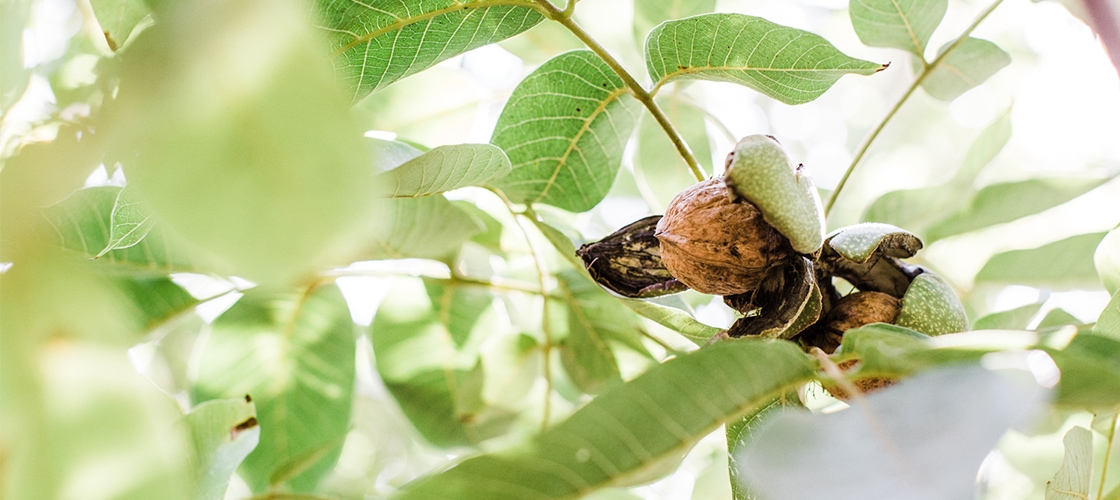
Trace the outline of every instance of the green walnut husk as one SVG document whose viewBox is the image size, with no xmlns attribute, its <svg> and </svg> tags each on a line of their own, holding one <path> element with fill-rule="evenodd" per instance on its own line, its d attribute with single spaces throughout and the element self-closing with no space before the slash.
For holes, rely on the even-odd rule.
<svg viewBox="0 0 1120 500">
<path fill-rule="evenodd" d="M 725 176 L 727 185 L 739 195 L 759 208 L 768 223 L 788 238 L 793 250 L 803 254 L 813 254 L 821 247 L 825 236 L 825 223 L 823 206 L 816 187 L 802 165 L 796 165 L 773 137 L 762 135 L 751 135 L 740 140 L 728 158 Z"/>
</svg>

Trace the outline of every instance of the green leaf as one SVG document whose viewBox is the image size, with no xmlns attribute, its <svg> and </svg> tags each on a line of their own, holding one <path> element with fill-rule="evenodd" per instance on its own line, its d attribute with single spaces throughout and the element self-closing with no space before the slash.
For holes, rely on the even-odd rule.
<svg viewBox="0 0 1120 500">
<path fill-rule="evenodd" d="M 717 343 L 658 365 L 628 383 L 614 387 L 585 405 L 563 422 L 547 430 L 523 446 L 467 459 L 448 471 L 411 483 L 399 498 L 420 498 L 500 499 L 580 497 L 607 485 L 627 483 L 661 464 L 667 459 L 678 459 L 700 439 L 725 423 L 760 407 L 788 389 L 813 378 L 815 370 L 805 354 L 788 342 L 738 340 Z"/>
<path fill-rule="evenodd" d="M 958 366 L 936 369 L 869 395 L 849 409 L 832 413 L 786 412 L 763 424 L 739 458 L 741 472 L 764 498 L 919 498 L 923 499 L 970 498 L 975 491 L 976 471 L 1007 429 L 1028 423 L 1046 410 L 1050 391 L 1035 382 L 1028 372 L 1017 370 L 990 371 L 977 366 Z"/>
<path fill-rule="evenodd" d="M 642 316 L 654 321 L 663 326 L 679 333 L 686 338 L 699 346 L 705 345 L 714 336 L 720 333 L 723 329 L 707 325 L 700 322 L 684 311 L 645 300 L 633 299 L 619 299 L 622 303 Z"/>
<path fill-rule="evenodd" d="M 716 9 L 716 0 L 696 0 L 692 1 L 680 0 L 671 0 L 667 2 L 635 2 L 633 8 L 634 20 L 633 25 L 636 42 L 640 46 L 645 40 L 649 32 L 662 22 L 711 13 Z"/>
<path fill-rule="evenodd" d="M 444 192 L 467 186 L 476 186 L 509 173 L 511 169 L 510 162 L 500 148 L 487 144 L 464 144 L 438 147 L 411 160 L 385 174 L 389 179 L 385 184 L 392 187 L 391 197 L 421 197 Z"/>
<path fill-rule="evenodd" d="M 998 117 L 982 131 L 971 144 L 961 164 L 954 177 L 953 182 L 959 185 L 971 185 L 983 169 L 990 164 L 1006 145 L 1011 136 L 1012 130 L 1010 115 L 1011 109 L 1009 108 Z"/>
<path fill-rule="evenodd" d="M 954 291 L 944 280 L 932 273 L 926 272 L 915 277 L 902 299 L 902 306 L 896 321 L 897 325 L 930 335 L 938 335 L 959 332 L 967 330 L 968 324 L 966 313 Z"/>
<path fill-rule="evenodd" d="M 1120 339 L 1120 292 L 1116 292 L 1099 317 L 1092 332 Z"/>
<path fill-rule="evenodd" d="M 930 72 L 922 84 L 922 88 L 934 98 L 945 101 L 951 101 L 967 91 L 979 85 L 1011 62 L 1011 57 L 996 44 L 987 40 L 969 37 L 962 42 L 937 65 Z M 941 50 L 948 49 L 948 45 Z"/>
<path fill-rule="evenodd" d="M 957 211 L 968 202 L 969 197 L 961 195 L 962 191 L 969 190 L 979 173 L 989 164 L 1008 142 L 1011 134 L 1010 114 L 1008 110 L 982 131 L 972 143 L 953 179 L 949 182 L 929 187 L 888 192 L 874 201 L 864 212 L 863 220 L 887 223 L 902 227 L 922 235 L 928 227 L 938 222 L 947 214 Z"/>
<path fill-rule="evenodd" d="M 1092 265 L 1092 254 L 1106 233 L 1090 233 L 1078 235 L 1032 249 L 1014 250 L 996 254 L 987 261 L 975 277 L 976 283 L 1017 284 L 1045 288 L 1096 288 L 1099 283 L 1096 271 Z"/>
<path fill-rule="evenodd" d="M 98 342 L 59 340 L 34 351 L 33 371 L 19 373 L 18 382 L 3 382 L 19 385 L 19 390 L 4 392 L 4 430 L 13 440 L 6 448 L 5 498 L 33 499 L 60 498 L 99 498 L 184 500 L 194 498 L 189 466 L 190 442 L 185 428 L 173 424 L 183 416 L 172 400 L 161 392 L 132 365 L 122 348 Z M 12 350 L 9 332 L 23 334 L 28 331 L 13 332 L 6 328 L 4 351 Z M 12 357 L 4 359 L 6 374 L 12 373 Z"/>
<path fill-rule="evenodd" d="M 947 10 L 947 0 L 852 0 L 849 6 L 849 13 L 853 27 L 862 42 L 868 46 L 896 48 L 911 52 L 920 59 L 924 58 L 925 51 L 930 37 L 942 20 Z"/>
<path fill-rule="evenodd" d="M 606 63 L 591 51 L 579 50 L 562 54 L 548 61 L 523 80 L 514 91 L 498 119 L 491 142 L 504 150 L 512 163 L 512 174 L 491 183 L 515 203 L 542 202 L 572 211 L 587 211 L 599 203 L 610 189 L 621 165 L 623 149 L 635 126 L 639 103 L 630 97 L 628 88 Z"/>
<path fill-rule="evenodd" d="M 1075 316 L 1060 308 L 1056 308 L 1049 311 L 1037 325 L 1036 330 L 1040 331 L 1049 328 L 1070 325 L 1082 325 L 1082 322 Z"/>
<path fill-rule="evenodd" d="M 166 277 L 140 277 L 138 278 L 124 278 L 117 280 L 118 286 L 131 301 L 132 305 L 137 309 L 144 320 L 144 326 L 147 331 L 165 322 L 178 315 L 190 311 L 200 301 Z"/>
<path fill-rule="evenodd" d="M 103 253 L 97 261 L 107 269 L 137 276 L 154 275 L 163 275 L 174 272 L 203 272 L 208 266 L 201 262 L 196 255 L 190 254 L 182 242 L 158 229 L 152 230 L 140 241 L 128 247 L 102 252 L 111 246 L 112 215 L 122 188 L 105 186 L 78 190 L 59 203 L 43 209 L 43 215 L 54 234 L 45 236 L 66 249 L 92 259 Z"/>
<path fill-rule="evenodd" d="M 471 0 L 462 1 L 440 0 L 429 2 L 400 2 L 380 1 L 365 3 L 351 3 L 317 0 L 315 6 L 332 51 L 336 70 L 355 101 L 396 81 L 426 69 L 442 61 L 473 49 L 512 37 L 532 27 L 545 19 L 531 1 Z"/>
<path fill-rule="evenodd" d="M 1062 464 L 1051 480 L 1046 483 L 1045 494 L 1045 500 L 1085 500 L 1089 498 L 1090 483 L 1092 472 L 1092 434 L 1089 430 L 1079 426 L 1075 426 L 1068 431 L 1063 438 L 1064 452 Z"/>
<path fill-rule="evenodd" d="M 486 320 L 485 312 L 491 308 L 494 297 L 484 288 L 427 280 L 410 279 L 393 282 L 393 292 L 381 303 L 371 326 L 371 338 L 379 374 L 407 417 L 428 442 L 441 447 L 472 445 L 505 432 L 513 418 L 509 412 L 488 405 L 484 399 L 485 373 L 479 359 L 479 346 L 496 328 L 493 320 Z"/>
<path fill-rule="evenodd" d="M 749 444 L 754 433 L 764 421 L 777 415 L 788 408 L 804 408 L 797 394 L 791 393 L 780 396 L 769 403 L 748 414 L 738 421 L 727 424 L 726 433 L 728 452 L 728 466 L 734 500 L 757 500 L 756 492 L 751 491 L 750 486 L 743 476 L 738 461 L 740 454 Z"/>
<path fill-rule="evenodd" d="M 1109 293 L 1115 293 L 1120 290 L 1120 228 L 1113 228 L 1101 241 L 1094 253 L 1093 263 L 1101 282 Z"/>
<path fill-rule="evenodd" d="M 364 259 L 426 258 L 438 259 L 447 257 L 459 249 L 463 242 L 484 229 L 483 224 L 439 194 L 426 197 L 383 200 L 375 212 L 386 220 L 380 221 L 378 228 L 368 244 L 368 250 L 360 256 Z"/>
<path fill-rule="evenodd" d="M 928 242 L 1014 220 L 1041 212 L 1052 207 L 1065 203 L 1101 185 L 1109 180 L 1100 178 L 1052 177 L 988 185 L 983 188 L 960 210 L 930 227 L 925 236 Z"/>
<path fill-rule="evenodd" d="M 639 352 L 648 355 L 639 338 L 639 327 L 632 312 L 619 304 L 617 299 L 604 292 L 598 285 L 576 271 L 563 271 L 557 275 L 559 282 L 558 289 L 567 313 L 567 336 L 562 343 L 561 360 L 572 379 L 581 390 L 595 394 L 605 388 L 622 381 L 618 365 L 610 344 L 616 342 L 629 346 Z"/>
<path fill-rule="evenodd" d="M 259 444 L 242 465 L 240 475 L 256 493 L 269 488 L 274 474 L 329 444 L 331 450 L 290 480 L 289 485 L 294 491 L 311 491 L 336 460 L 349 425 L 355 365 L 355 335 L 349 312 L 341 294 L 331 285 L 302 293 L 279 293 L 255 287 L 213 323 L 208 340 L 202 351 L 197 384 L 193 389 L 194 399 L 201 401 L 250 395 L 255 403 L 261 432 Z"/>
<path fill-rule="evenodd" d="M 812 33 L 779 25 L 758 17 L 736 14 L 708 14 L 681 20 L 662 23 L 649 34 L 646 43 L 646 57 L 647 67 L 656 89 L 671 81 L 690 79 L 730 82 L 746 86 L 787 104 L 802 104 L 816 99 L 845 74 L 871 75 L 887 66 L 846 56 L 824 39 Z"/>
<path fill-rule="evenodd" d="M 643 114 L 640 121 L 634 165 L 635 180 L 644 197 L 655 213 L 662 213 L 676 195 L 696 182 L 687 165 L 666 135 L 664 130 L 650 114 Z M 674 92 L 671 96 L 663 96 L 656 100 L 671 122 L 682 135 L 705 171 L 711 172 L 711 151 L 702 110 L 683 99 Z M 635 6 L 649 4 L 660 5 L 656 3 L 638 2 Z"/>
<path fill-rule="evenodd" d="M 1042 302 L 1037 302 L 1012 309 L 993 313 L 986 315 L 975 320 L 972 326 L 972 330 L 988 330 L 995 329 L 1018 330 L 1026 329 L 1032 319 L 1037 315 L 1043 304 Z"/>
<path fill-rule="evenodd" d="M 130 189 L 121 189 L 110 216 L 110 232 L 109 241 L 104 249 L 93 257 L 98 259 L 113 250 L 128 248 L 137 244 L 149 233 L 154 225 L 154 220 L 151 215 L 149 207 L 141 201 L 134 198 Z"/>
<path fill-rule="evenodd" d="M 237 468 L 259 442 L 260 434 L 255 407 L 249 397 L 207 401 L 194 407 L 185 417 L 193 442 L 192 469 L 198 497 L 203 500 L 221 500 L 224 496 L 231 478 Z"/>
<path fill-rule="evenodd" d="M 148 6 L 144 0 L 91 0 L 90 4 L 103 32 L 110 49 L 115 51 L 126 43 L 130 34 L 138 23 L 148 15 L 150 11 Z"/>
<path fill-rule="evenodd" d="M 260 283 L 287 283 L 349 258 L 349 239 L 368 218 L 377 185 L 370 171 L 371 156 L 338 88 L 316 34 L 298 3 L 257 0 L 234 2 L 210 0 L 180 4 L 129 46 L 130 57 L 122 61 L 121 90 L 104 130 L 111 135 L 112 148 L 137 196 L 149 204 L 161 227 L 213 253 L 233 267 L 232 273 Z"/>
</svg>

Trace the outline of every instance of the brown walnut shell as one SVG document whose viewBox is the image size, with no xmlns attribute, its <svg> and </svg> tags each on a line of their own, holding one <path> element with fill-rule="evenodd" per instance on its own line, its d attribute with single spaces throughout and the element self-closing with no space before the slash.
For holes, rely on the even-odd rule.
<svg viewBox="0 0 1120 500">
<path fill-rule="evenodd" d="M 902 305 L 900 300 L 888 294 L 874 291 L 862 291 L 847 295 L 838 301 L 829 312 L 822 323 L 823 327 L 817 346 L 829 353 L 834 352 L 839 346 L 843 335 L 847 330 L 873 323 L 895 323 Z"/>
<path fill-rule="evenodd" d="M 722 178 L 716 178 L 695 185 L 677 195 L 671 202 L 658 225 L 655 234 L 661 244 L 661 257 L 665 266 L 677 280 L 702 293 L 721 295 L 735 295 L 754 291 L 765 276 L 770 268 L 783 262 L 793 253 L 788 240 L 765 221 L 759 209 L 746 200 L 732 201 L 731 193 Z"/>
</svg>

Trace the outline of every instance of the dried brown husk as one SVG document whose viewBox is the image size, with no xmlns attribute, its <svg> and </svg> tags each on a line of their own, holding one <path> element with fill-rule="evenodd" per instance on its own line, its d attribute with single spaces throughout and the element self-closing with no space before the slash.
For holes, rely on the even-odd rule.
<svg viewBox="0 0 1120 500">
<path fill-rule="evenodd" d="M 704 293 L 722 295 L 735 295 L 754 291 L 772 266 L 781 265 L 793 252 L 786 238 L 766 222 L 757 207 L 744 200 L 733 202 L 728 189 L 721 177 L 697 184 L 677 195 L 672 201 L 657 227 L 656 236 L 661 244 L 661 257 L 664 264 L 674 277 L 691 288 Z"/>
<path fill-rule="evenodd" d="M 653 235 L 660 216 L 650 216 L 629 224 L 601 240 L 583 245 L 577 252 L 593 279 L 601 285 L 625 297 L 646 298 L 684 291 L 686 287 L 672 276 L 662 263 L 659 240 Z"/>
</svg>

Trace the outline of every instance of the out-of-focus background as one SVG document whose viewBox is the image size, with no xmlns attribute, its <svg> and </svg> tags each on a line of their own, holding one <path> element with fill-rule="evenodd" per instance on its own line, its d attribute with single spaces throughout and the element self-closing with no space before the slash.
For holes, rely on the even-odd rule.
<svg viewBox="0 0 1120 500">
<path fill-rule="evenodd" d="M 1010 127 L 1010 140 L 975 178 L 973 188 L 1041 177 L 1100 178 L 1101 184 L 1069 202 L 1011 222 L 932 239 L 917 261 L 936 270 L 959 291 L 971 318 L 1040 302 L 1036 323 L 1050 310 L 1063 309 L 1085 323 L 1095 320 L 1110 298 L 1100 285 L 1080 279 L 1037 287 L 976 278 L 992 257 L 1008 251 L 1031 249 L 1080 235 L 1108 231 L 1120 222 L 1120 96 L 1118 74 L 1092 30 L 1060 2 L 1007 0 L 972 35 L 994 41 L 1011 55 L 1011 63 L 982 84 L 946 104 L 918 91 L 881 134 L 844 190 L 828 222 L 831 229 L 864 220 L 874 200 L 892 191 L 938 186 L 952 181 L 973 142 L 994 124 Z M 819 100 L 796 106 L 785 105 L 738 85 L 703 82 L 677 83 L 660 91 L 659 102 L 690 140 L 708 175 L 719 174 L 726 154 L 739 137 L 759 133 L 776 136 L 796 160 L 805 164 L 821 190 L 833 190 L 864 140 L 917 75 L 908 53 L 863 46 L 852 29 L 845 1 L 828 0 L 720 1 L 715 11 L 750 14 L 819 34 L 853 57 L 890 64 L 888 69 L 871 77 L 845 76 Z M 5 158 L 29 144 L 52 140 L 64 122 L 80 120 L 108 97 L 98 93 L 97 68 L 113 57 L 86 1 L 36 0 L 4 3 L 0 152 Z M 542 23 L 525 34 L 448 60 L 359 102 L 352 111 L 371 137 L 392 138 L 428 146 L 488 141 L 506 98 L 522 78 L 553 55 L 584 46 L 556 23 Z M 358 380 L 351 427 L 336 468 L 326 478 L 327 489 L 345 496 L 380 495 L 452 461 L 463 453 L 428 447 L 401 412 L 371 366 L 369 342 L 358 342 Z M 595 240 L 644 215 L 661 212 L 674 194 L 694 182 L 657 128 L 644 117 L 610 197 L 592 211 L 574 218 L 585 238 Z M 1061 435 L 1070 425 L 1089 423 L 1073 419 L 1036 436 L 1009 434 L 989 461 L 987 498 L 1041 498 L 1041 488 L 1061 461 Z M 597 492 L 595 499 L 727 498 L 730 494 L 722 432 L 702 440 L 677 472 L 650 485 Z M 645 75 L 641 46 L 649 26 L 635 18 L 631 0 L 585 0 L 576 6 L 576 19 L 635 75 Z M 407 286 L 387 278 L 351 276 L 338 281 L 358 325 L 369 325 L 379 302 L 389 292 Z M 988 3 L 950 0 L 947 16 L 929 44 L 936 48 L 952 40 Z M 727 326 L 734 316 L 717 298 L 696 308 L 697 318 L 716 326 Z M 240 286 L 197 276 L 182 276 L 179 283 L 197 296 L 214 296 L 207 287 Z M 110 164 L 91 171 L 86 185 L 123 185 L 123 174 Z M 151 376 L 152 347 L 142 344 L 129 352 L 135 367 Z M 489 194 L 469 187 L 448 197 L 487 203 Z M 230 304 L 211 302 L 197 312 L 208 322 Z M 667 145 L 660 156 L 638 146 L 637 141 L 659 141 Z M 226 498 L 248 497 L 247 485 L 235 480 Z M 379 263 L 408 272 L 411 261 Z M 99 484 L 93 472 L 81 484 Z"/>
</svg>

